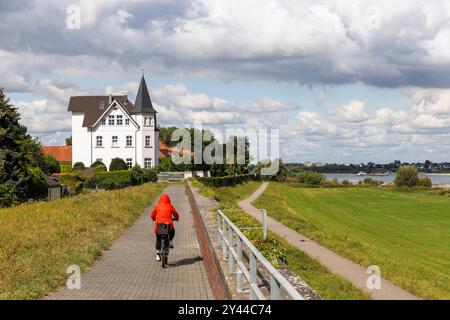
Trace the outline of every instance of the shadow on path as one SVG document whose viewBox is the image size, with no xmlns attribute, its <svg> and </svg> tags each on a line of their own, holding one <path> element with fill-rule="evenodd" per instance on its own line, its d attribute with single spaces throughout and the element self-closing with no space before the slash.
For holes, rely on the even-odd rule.
<svg viewBox="0 0 450 320">
<path fill-rule="evenodd" d="M 168 264 L 170 267 L 174 267 L 188 265 L 194 264 L 203 260 L 203 258 L 201 257 L 194 257 L 196 258 L 192 258 L 182 259 L 176 262 L 172 262 Z"/>
</svg>

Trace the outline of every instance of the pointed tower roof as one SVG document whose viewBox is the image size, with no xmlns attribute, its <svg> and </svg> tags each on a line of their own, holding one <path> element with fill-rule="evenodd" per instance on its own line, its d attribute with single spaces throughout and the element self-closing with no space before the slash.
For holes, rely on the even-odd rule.
<svg viewBox="0 0 450 320">
<path fill-rule="evenodd" d="M 144 76 L 142 73 L 142 77 L 140 83 L 134 106 L 131 113 L 155 113 L 157 112 L 153 107 L 149 93 Z"/>
</svg>

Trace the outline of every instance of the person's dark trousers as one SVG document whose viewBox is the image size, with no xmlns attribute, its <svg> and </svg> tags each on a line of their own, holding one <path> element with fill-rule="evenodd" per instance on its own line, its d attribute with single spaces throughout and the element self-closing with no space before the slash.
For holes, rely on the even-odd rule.
<svg viewBox="0 0 450 320">
<path fill-rule="evenodd" d="M 161 241 L 160 237 L 156 234 L 156 246 L 155 244 L 156 250 L 161 250 Z M 169 232 L 169 241 L 172 241 L 175 235 L 175 229 Z"/>
</svg>

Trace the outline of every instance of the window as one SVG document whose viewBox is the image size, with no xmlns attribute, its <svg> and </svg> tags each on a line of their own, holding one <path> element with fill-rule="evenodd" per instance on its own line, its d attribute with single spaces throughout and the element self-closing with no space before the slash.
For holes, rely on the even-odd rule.
<svg viewBox="0 0 450 320">
<path fill-rule="evenodd" d="M 151 146 L 151 136 L 145 136 L 145 146 L 146 148 L 150 148 Z"/>
<path fill-rule="evenodd" d="M 104 117 L 101 122 L 101 125 L 106 125 L 106 120 Z"/>
<path fill-rule="evenodd" d="M 129 169 L 131 169 L 133 165 L 133 162 L 131 158 L 127 158 L 126 161 L 126 163 Z"/>
<path fill-rule="evenodd" d="M 144 118 L 144 126 L 149 127 L 151 126 L 151 118 Z"/>
<path fill-rule="evenodd" d="M 126 136 L 126 146 L 128 147 L 132 147 L 132 136 Z"/>
<path fill-rule="evenodd" d="M 127 125 L 128 126 L 130 121 L 127 117 L 125 120 L 125 125 Z"/>
<path fill-rule="evenodd" d="M 123 116 L 121 115 L 117 115 L 116 120 L 116 124 L 119 126 L 123 125 Z"/>
<path fill-rule="evenodd" d="M 108 125 L 113 126 L 114 126 L 115 121 L 114 120 L 114 115 L 110 115 L 109 117 L 108 115 Z"/>
<path fill-rule="evenodd" d="M 112 136 L 112 147 L 118 147 L 118 136 Z"/>
<path fill-rule="evenodd" d="M 144 168 L 147 168 L 145 169 L 151 168 L 152 163 L 152 159 L 150 158 L 145 158 L 144 161 Z"/>
<path fill-rule="evenodd" d="M 97 136 L 96 139 L 96 146 L 98 147 L 102 147 L 103 145 L 103 143 L 102 136 Z"/>
<path fill-rule="evenodd" d="M 104 102 L 103 100 L 99 102 L 99 109 L 103 110 L 105 106 L 105 100 Z"/>
</svg>

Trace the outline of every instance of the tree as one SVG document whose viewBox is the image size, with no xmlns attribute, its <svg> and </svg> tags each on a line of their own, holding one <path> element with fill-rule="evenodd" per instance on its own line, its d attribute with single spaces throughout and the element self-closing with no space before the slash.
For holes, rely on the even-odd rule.
<svg viewBox="0 0 450 320">
<path fill-rule="evenodd" d="M 35 199 L 43 199 L 47 197 L 48 191 L 47 184 L 43 176 L 43 171 L 39 168 L 28 168 L 28 172 L 30 177 L 30 180 L 28 186 L 29 193 L 29 197 Z"/>
<path fill-rule="evenodd" d="M 144 179 L 143 175 L 143 171 L 141 167 L 137 164 L 135 164 L 132 169 L 132 184 L 134 185 L 138 185 L 143 183 Z"/>
<path fill-rule="evenodd" d="M 9 103 L 9 99 L 5 96 L 3 88 L 0 88 L 0 187 L 0 206 L 8 206 L 17 201 L 25 201 L 28 197 L 28 192 L 27 188 L 30 177 L 27 170 L 28 160 L 23 151 L 21 146 L 23 141 L 27 138 L 26 127 L 19 124 L 20 116 L 15 107 Z"/>
<path fill-rule="evenodd" d="M 70 137 L 65 139 L 66 146 L 72 146 L 72 136 L 70 136 Z"/>
<path fill-rule="evenodd" d="M 261 172 L 263 168 L 268 168 L 272 166 L 272 161 L 270 160 L 266 160 L 259 162 L 258 162 L 253 171 L 253 173 L 260 177 L 261 179 L 266 180 L 272 180 L 280 182 L 284 182 L 289 177 L 290 173 L 288 169 L 281 159 L 275 159 L 274 162 L 278 162 L 278 169 L 275 174 L 261 176 Z M 276 168 L 275 165 L 274 168 Z"/>
<path fill-rule="evenodd" d="M 127 170 L 129 169 L 126 163 L 123 159 L 119 158 L 115 158 L 113 159 L 112 159 L 109 167 L 109 171 Z"/>
<path fill-rule="evenodd" d="M 94 171 L 98 172 L 99 171 L 107 171 L 107 167 L 106 166 L 102 161 L 98 160 L 97 160 L 93 163 L 92 163 L 90 167 L 94 169 Z"/>
<path fill-rule="evenodd" d="M 77 162 L 73 165 L 73 169 L 76 170 L 82 170 L 86 168 L 83 162 Z"/>
<path fill-rule="evenodd" d="M 300 172 L 297 177 L 299 183 L 309 185 L 314 185 L 316 186 L 324 184 L 326 181 L 326 177 L 322 174 L 310 171 L 303 171 L 305 172 Z"/>
<path fill-rule="evenodd" d="M 60 166 L 59 162 L 52 156 L 48 155 L 43 158 L 43 162 L 38 166 L 44 173 L 48 175 L 52 175 L 54 173 L 59 173 L 61 169 Z"/>
<path fill-rule="evenodd" d="M 34 139 L 29 135 L 22 141 L 21 145 L 22 153 L 23 151 L 28 161 L 30 167 L 37 167 L 41 169 L 45 174 L 49 175 L 60 172 L 60 165 L 58 161 L 53 157 L 49 155 L 45 156 L 42 150 L 42 146 L 38 139 Z"/>
<path fill-rule="evenodd" d="M 397 187 L 414 187 L 418 184 L 419 180 L 419 178 L 417 170 L 414 166 L 401 166 L 397 171 L 396 176 L 394 182 Z"/>
</svg>

